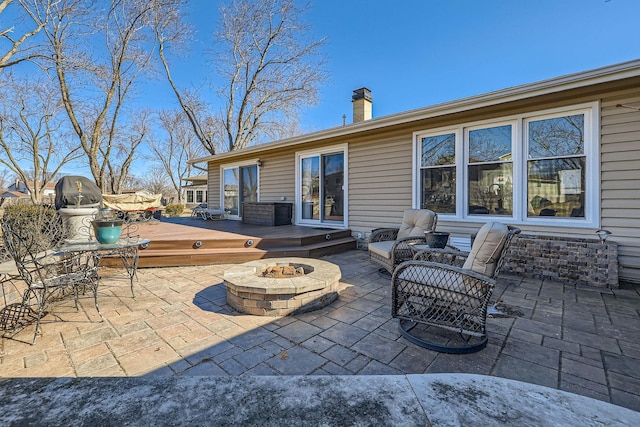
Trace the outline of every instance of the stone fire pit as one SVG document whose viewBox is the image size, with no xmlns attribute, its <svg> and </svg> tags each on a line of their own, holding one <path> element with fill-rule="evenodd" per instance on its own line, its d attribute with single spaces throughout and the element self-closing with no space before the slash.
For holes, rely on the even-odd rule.
<svg viewBox="0 0 640 427">
<path fill-rule="evenodd" d="M 272 316 L 280 316 L 317 310 L 331 303 L 337 299 L 340 284 L 341 272 L 338 266 L 329 262 L 307 258 L 274 258 L 254 261 L 234 266 L 226 270 L 224 274 L 224 281 L 227 291 L 227 303 L 237 311 L 253 315 Z M 275 267 L 288 267 L 284 270 L 297 271 L 299 275 L 304 270 L 304 275 L 288 277 L 282 274 L 278 275 L 285 277 L 273 278 L 264 276 L 265 272 L 271 271 Z"/>
</svg>

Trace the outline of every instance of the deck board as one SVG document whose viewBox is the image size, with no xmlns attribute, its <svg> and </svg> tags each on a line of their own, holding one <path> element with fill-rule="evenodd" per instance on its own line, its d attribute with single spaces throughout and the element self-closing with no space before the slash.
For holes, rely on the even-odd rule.
<svg viewBox="0 0 640 427">
<path fill-rule="evenodd" d="M 172 238 L 211 238 L 269 238 L 273 239 L 290 237 L 299 238 L 314 236 L 337 231 L 333 229 L 318 227 L 304 227 L 292 225 L 272 226 L 267 226 L 244 224 L 240 221 L 232 220 L 204 220 L 197 218 L 178 217 L 176 218 L 164 218 L 160 221 L 142 222 L 138 224 L 140 233 L 142 237 L 153 239 L 155 237 L 159 239 Z"/>
<path fill-rule="evenodd" d="M 233 220 L 203 220 L 199 218 L 177 217 L 179 218 L 164 218 L 158 221 L 136 223 L 137 230 L 133 233 L 152 241 L 146 249 L 140 251 L 140 267 L 167 265 L 165 266 L 197 265 L 249 261 L 262 258 L 270 258 L 292 254 L 299 256 L 320 256 L 356 248 L 356 241 L 351 236 L 349 230 L 339 230 L 320 227 L 304 227 L 292 225 L 270 226 L 252 225 Z"/>
</svg>

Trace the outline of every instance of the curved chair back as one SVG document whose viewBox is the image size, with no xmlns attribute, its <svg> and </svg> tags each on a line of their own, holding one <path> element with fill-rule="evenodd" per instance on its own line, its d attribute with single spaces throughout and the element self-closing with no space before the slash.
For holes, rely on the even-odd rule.
<svg viewBox="0 0 640 427">
<path fill-rule="evenodd" d="M 424 232 L 435 230 L 437 222 L 437 214 L 431 210 L 423 209 L 409 209 L 404 211 L 402 223 L 398 232 L 397 238 L 399 239 L 413 236 L 424 237 Z"/>
<path fill-rule="evenodd" d="M 498 275 L 503 264 L 506 252 L 514 236 L 520 233 L 520 229 L 515 227 L 496 222 L 490 222 L 483 225 L 478 232 L 474 240 L 471 250 L 463 267 L 484 275 L 495 279 Z"/>
<path fill-rule="evenodd" d="M 41 280 L 51 272 L 40 271 L 37 261 L 46 256 L 68 236 L 67 231 L 61 219 L 55 210 L 41 206 L 34 206 L 30 208 L 18 209 L 10 212 L 6 212 L 1 221 L 1 225 L 5 248 L 12 255 L 21 278 L 30 284 L 37 280 Z"/>
</svg>

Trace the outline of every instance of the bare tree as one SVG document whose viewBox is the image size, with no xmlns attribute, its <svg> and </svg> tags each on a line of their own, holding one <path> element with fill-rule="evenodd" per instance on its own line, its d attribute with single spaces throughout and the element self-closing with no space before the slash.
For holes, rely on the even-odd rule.
<svg viewBox="0 0 640 427">
<path fill-rule="evenodd" d="M 33 180 L 33 186 L 30 190 L 31 200 L 35 203 L 42 202 L 42 193 L 48 182 L 51 182 L 65 164 L 81 157 L 80 148 L 63 128 L 64 116 L 62 105 L 56 87 L 44 80 L 30 81 L 31 80 L 16 81 L 10 76 L 5 81 L 5 86 L 2 95 L 3 100 L 0 115 L 0 148 L 3 153 L 0 157 L 0 164 L 4 165 L 26 184 Z"/>
<path fill-rule="evenodd" d="M 7 67 L 9 67 L 23 61 L 35 59 L 40 53 L 38 44 L 30 43 L 43 28 L 46 22 L 41 20 L 29 9 L 23 9 L 18 5 L 10 7 L 14 0 L 0 0 L 0 15 L 10 12 L 15 15 L 14 25 L 8 28 L 0 27 L 0 67 L 0 71 Z M 42 0 L 37 3 L 38 10 L 45 12 L 42 14 L 46 16 L 53 0 Z M 17 35 L 13 35 L 16 29 L 16 24 L 24 24 L 24 28 L 20 25 L 21 32 Z"/>
<path fill-rule="evenodd" d="M 101 157 L 104 161 L 105 174 L 103 172 L 103 184 L 101 188 L 105 191 L 115 194 L 119 194 L 125 189 L 132 184 L 130 173 L 131 166 L 137 157 L 138 148 L 142 145 L 150 131 L 150 113 L 147 111 L 140 111 L 134 114 L 131 125 L 124 127 L 120 126 L 112 136 L 112 142 L 101 148 Z"/>
<path fill-rule="evenodd" d="M 171 87 L 189 120 L 196 136 L 211 154 L 215 154 L 221 146 L 225 151 L 237 150 L 270 138 L 275 139 L 290 135 L 291 130 L 301 108 L 316 103 L 318 86 L 324 77 L 318 52 L 324 41 L 312 41 L 307 38 L 308 26 L 303 23 L 302 16 L 303 9 L 296 8 L 293 0 L 267 0 L 258 2 L 250 0 L 235 0 L 221 7 L 221 26 L 215 38 L 216 45 L 212 53 L 218 72 L 226 84 L 218 90 L 222 104 L 218 114 L 214 116 L 199 114 L 193 93 L 180 90 L 172 77 L 166 55 L 167 48 L 173 44 L 178 44 L 184 36 L 171 31 L 175 38 L 166 35 L 165 30 L 179 24 L 164 27 L 156 24 L 156 34 L 159 44 L 159 54 Z M 174 21 L 179 21 L 180 17 L 176 15 Z"/>
<path fill-rule="evenodd" d="M 187 163 L 187 160 L 201 157 L 205 152 L 203 145 L 196 138 L 187 118 L 182 111 L 162 111 L 159 115 L 160 122 L 167 135 L 165 138 L 150 140 L 148 144 L 155 155 L 155 159 L 159 160 L 161 165 L 162 174 L 169 179 L 172 188 L 178 196 L 178 203 L 183 203 L 182 196 L 181 187 L 183 180 L 191 174 L 193 166 Z"/>
<path fill-rule="evenodd" d="M 141 184 L 143 189 L 153 194 L 162 194 L 165 198 L 174 196 L 175 190 L 170 182 L 164 169 L 161 165 L 153 165 L 147 172 L 144 177 L 141 178 Z"/>
<path fill-rule="evenodd" d="M 183 12 L 187 5 L 186 1 L 177 0 L 172 10 L 167 8 L 163 11 L 156 11 L 154 26 L 155 36 L 158 43 L 158 54 L 168 81 L 196 137 L 209 152 L 213 153 L 217 152 L 216 142 L 214 137 L 215 131 L 215 120 L 210 113 L 210 107 L 199 95 L 197 91 L 190 89 L 182 89 L 178 87 L 172 75 L 166 53 L 169 48 L 179 57 L 184 56 L 189 50 L 189 44 L 192 40 L 193 30 L 187 22 Z"/>
<path fill-rule="evenodd" d="M 5 169 L 0 169 L 0 189 L 6 189 L 10 182 L 10 176 L 11 172 L 9 169 L 3 168 Z"/>
<path fill-rule="evenodd" d="M 178 0 L 112 0 L 104 3 L 90 0 L 58 0 L 44 13 L 39 7 L 41 0 L 20 0 L 24 7 L 44 24 L 43 31 L 47 39 L 50 62 L 50 69 L 57 80 L 64 107 L 72 127 L 87 158 L 89 168 L 97 184 L 104 191 L 120 192 L 136 152 L 146 134 L 135 120 L 124 121 L 126 109 L 141 75 L 151 69 L 151 62 L 154 57 L 154 17 Z"/>
</svg>

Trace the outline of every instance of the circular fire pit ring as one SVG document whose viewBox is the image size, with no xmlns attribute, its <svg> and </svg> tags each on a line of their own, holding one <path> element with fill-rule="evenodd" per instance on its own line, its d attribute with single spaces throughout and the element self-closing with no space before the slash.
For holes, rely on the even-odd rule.
<svg viewBox="0 0 640 427">
<path fill-rule="evenodd" d="M 281 316 L 312 311 L 326 306 L 337 299 L 340 285 L 341 272 L 338 266 L 329 262 L 310 258 L 273 258 L 248 262 L 231 267 L 224 272 L 224 281 L 227 291 L 227 303 L 234 309 L 240 312 L 254 315 L 271 316 Z M 293 276 L 280 275 L 276 278 L 264 276 L 266 271 L 271 271 L 276 267 L 292 267 L 299 272 L 304 270 L 304 275 Z"/>
</svg>

